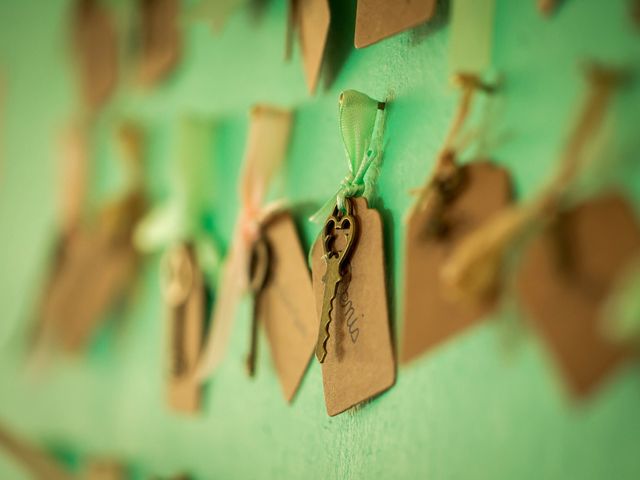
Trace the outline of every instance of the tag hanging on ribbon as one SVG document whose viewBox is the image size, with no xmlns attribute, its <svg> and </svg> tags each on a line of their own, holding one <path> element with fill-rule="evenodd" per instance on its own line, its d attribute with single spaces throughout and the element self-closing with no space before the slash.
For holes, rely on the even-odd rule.
<svg viewBox="0 0 640 480">
<path fill-rule="evenodd" d="M 325 344 L 326 355 L 322 363 L 322 368 L 325 402 L 328 415 L 334 416 L 387 390 L 394 385 L 396 371 L 390 331 L 387 300 L 382 222 L 380 215 L 375 209 L 369 208 L 365 198 L 354 198 L 353 203 L 353 214 L 357 222 L 360 233 L 351 257 L 336 291 L 328 331 L 328 339 Z M 312 249 L 312 273 L 317 312 L 319 316 L 323 308 L 325 281 L 328 266 L 323 258 L 322 238 L 318 238 Z"/>
<path fill-rule="evenodd" d="M 477 76 L 459 75 L 455 79 L 462 88 L 461 101 L 452 123 L 432 176 L 419 193 L 419 197 L 409 213 L 406 236 L 404 287 L 404 319 L 401 355 L 402 362 L 407 362 L 472 326 L 494 307 L 494 298 L 473 303 L 448 296 L 440 274 L 442 266 L 457 244 L 508 204 L 511 197 L 510 179 L 506 171 L 486 161 L 460 165 L 457 157 L 461 152 L 460 140 L 462 129 L 469 114 L 473 97 L 477 91 L 493 92 L 493 86 L 481 83 Z"/>
<path fill-rule="evenodd" d="M 40 333 L 46 337 L 52 336 L 67 350 L 76 351 L 85 347 L 107 309 L 119 298 L 124 295 L 133 280 L 138 264 L 139 257 L 133 245 L 133 232 L 135 226 L 146 210 L 146 201 L 141 182 L 141 157 L 142 153 L 140 132 L 134 126 L 126 125 L 120 129 L 120 140 L 130 172 L 130 183 L 121 197 L 103 208 L 94 222 L 85 222 L 69 227 L 59 247 L 52 274 L 45 292 L 40 312 L 42 319 Z"/>
<path fill-rule="evenodd" d="M 571 392 L 578 397 L 584 397 L 593 392 L 633 355 L 632 342 L 608 339 L 600 315 L 603 304 L 627 264 L 640 253 L 640 226 L 630 205 L 619 194 L 606 194 L 586 201 L 559 214 L 529 244 L 517 274 L 518 293 L 536 331 L 542 336 Z"/>
<path fill-rule="evenodd" d="M 212 315 L 212 325 L 205 343 L 202 359 L 197 370 L 197 377 L 202 381 L 212 375 L 225 357 L 236 314 L 237 303 L 248 288 L 249 256 L 251 247 L 261 233 L 261 226 L 282 208 L 281 202 L 274 202 L 263 205 L 271 179 L 286 156 L 292 120 L 292 113 L 273 107 L 261 105 L 251 109 L 250 127 L 245 155 L 244 168 L 240 181 L 241 210 L 235 228 L 230 251 L 222 267 L 219 291 Z"/>
<path fill-rule="evenodd" d="M 516 248 L 520 246 L 532 229 L 544 222 L 545 218 L 552 216 L 565 199 L 570 186 L 584 167 L 587 156 L 583 153 L 586 145 L 602 122 L 611 96 L 624 78 L 623 73 L 593 65 L 587 72 L 590 88 L 586 103 L 574 131 L 568 141 L 558 170 L 534 200 L 522 205 L 507 208 L 485 225 L 465 238 L 451 255 L 442 270 L 442 277 L 451 295 L 481 301 L 497 289 L 497 285 L 504 274 L 506 259 Z"/>
<path fill-rule="evenodd" d="M 451 180 L 460 184 L 451 191 L 443 192 L 443 203 L 431 202 L 424 207 L 412 210 L 406 233 L 404 289 L 404 319 L 401 358 L 404 363 L 409 361 L 471 327 L 495 307 L 494 298 L 487 298 L 480 302 L 470 302 L 449 297 L 440 275 L 442 266 L 461 240 L 467 236 L 507 205 L 511 197 L 510 179 L 506 171 L 489 162 L 479 161 L 462 166 L 456 166 L 454 176 L 460 180 Z"/>
<path fill-rule="evenodd" d="M 330 209 L 334 212 L 327 215 L 324 228 L 311 250 L 312 275 L 317 309 L 320 321 L 315 355 L 322 364 L 325 399 L 328 414 L 334 416 L 390 388 L 395 383 L 395 363 L 391 341 L 387 302 L 382 223 L 379 213 L 368 206 L 367 198 L 372 195 L 381 163 L 385 104 L 351 89 L 340 94 L 339 115 L 340 130 L 348 159 L 349 173 L 342 183 L 338 191 L 311 219 L 317 219 Z"/>
<path fill-rule="evenodd" d="M 218 287 L 219 263 L 218 250 L 206 228 L 210 189 L 214 179 L 210 154 L 215 135 L 212 121 L 204 119 L 184 118 L 178 128 L 178 152 L 174 155 L 170 201 L 155 209 L 138 226 L 135 237 L 136 245 L 144 252 L 164 251 L 161 275 L 166 310 L 169 353 L 168 403 L 174 410 L 189 413 L 198 412 L 201 406 L 201 380 L 196 376 L 200 360 L 206 313 L 206 289 Z"/>
</svg>

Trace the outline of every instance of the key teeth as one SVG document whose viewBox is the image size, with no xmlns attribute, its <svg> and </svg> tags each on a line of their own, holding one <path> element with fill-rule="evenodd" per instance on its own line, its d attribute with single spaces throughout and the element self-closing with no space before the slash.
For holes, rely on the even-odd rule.
<svg viewBox="0 0 640 480">
<path fill-rule="evenodd" d="M 321 350 L 317 348 L 316 355 L 317 358 L 320 363 L 324 363 L 327 353 L 327 343 L 330 337 L 329 330 L 331 321 L 332 321 L 331 315 L 333 308 L 335 298 L 332 298 L 329 303 L 329 308 L 327 313 L 328 319 L 323 329 L 324 330 L 323 335 L 322 341 L 320 342 Z"/>
</svg>

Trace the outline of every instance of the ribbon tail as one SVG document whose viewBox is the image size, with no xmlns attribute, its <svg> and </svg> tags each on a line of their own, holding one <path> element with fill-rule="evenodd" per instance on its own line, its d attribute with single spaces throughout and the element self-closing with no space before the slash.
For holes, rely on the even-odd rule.
<svg viewBox="0 0 640 480">
<path fill-rule="evenodd" d="M 245 289 L 239 279 L 244 277 L 245 273 L 241 270 L 244 266 L 243 259 L 245 255 L 239 248 L 232 250 L 230 257 L 223 267 L 219 283 L 220 287 L 212 315 L 212 324 L 199 362 L 195 372 L 195 377 L 199 382 L 203 382 L 214 373 L 225 357 L 235 319 L 237 304 Z"/>
<path fill-rule="evenodd" d="M 325 220 L 331 213 L 336 204 L 336 198 L 342 190 L 342 186 L 338 191 L 325 202 L 314 214 L 309 217 L 309 221 L 315 223 L 319 223 Z"/>
</svg>

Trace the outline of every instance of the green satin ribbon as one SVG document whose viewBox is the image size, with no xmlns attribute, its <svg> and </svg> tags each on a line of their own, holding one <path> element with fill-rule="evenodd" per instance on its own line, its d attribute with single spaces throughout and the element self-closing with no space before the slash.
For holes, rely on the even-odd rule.
<svg viewBox="0 0 640 480">
<path fill-rule="evenodd" d="M 336 204 L 340 210 L 344 211 L 345 198 L 362 196 L 368 199 L 372 196 L 381 165 L 385 115 L 384 104 L 375 100 L 360 92 L 353 90 L 348 90 L 341 93 L 339 103 L 339 126 L 348 161 L 349 173 L 343 180 L 338 190 L 310 219 L 314 222 L 323 221 L 330 213 Z"/>
<path fill-rule="evenodd" d="M 180 123 L 178 153 L 172 165 L 170 195 L 169 202 L 152 210 L 148 216 L 142 220 L 135 233 L 135 244 L 141 251 L 148 252 L 163 250 L 176 243 L 191 243 L 194 247 L 198 263 L 204 274 L 208 284 L 212 286 L 216 284 L 219 271 L 220 259 L 219 252 L 205 228 L 207 213 L 209 209 L 208 193 L 211 187 L 214 176 L 212 169 L 211 148 L 214 133 L 211 122 L 186 118 Z"/>
</svg>

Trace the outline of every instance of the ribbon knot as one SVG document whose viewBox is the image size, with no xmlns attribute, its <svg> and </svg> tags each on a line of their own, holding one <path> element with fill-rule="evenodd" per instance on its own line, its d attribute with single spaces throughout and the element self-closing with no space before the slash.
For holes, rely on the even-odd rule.
<svg viewBox="0 0 640 480">
<path fill-rule="evenodd" d="M 368 199 L 372 195 L 380 169 L 385 114 L 384 103 L 377 101 L 358 91 L 349 90 L 344 92 L 340 95 L 339 106 L 339 123 L 349 167 L 349 172 L 341 182 L 338 191 L 309 219 L 313 222 L 322 221 L 333 209 L 336 204 L 340 210 L 344 211 L 345 198 L 362 196 Z"/>
</svg>

